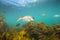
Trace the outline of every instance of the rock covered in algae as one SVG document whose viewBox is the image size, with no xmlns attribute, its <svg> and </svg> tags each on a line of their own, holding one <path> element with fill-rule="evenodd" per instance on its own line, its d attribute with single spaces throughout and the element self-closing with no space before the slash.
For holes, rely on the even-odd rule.
<svg viewBox="0 0 60 40">
<path fill-rule="evenodd" d="M 31 22 L 29 23 L 25 26 L 29 28 L 26 28 L 30 31 L 33 31 L 35 33 L 36 31 L 36 33 L 40 32 L 41 33 L 46 33 L 54 31 L 53 30 L 53 28 L 48 26 L 45 25 L 47 24 L 41 23 L 37 22 L 39 23 L 33 22 Z"/>
<path fill-rule="evenodd" d="M 57 24 L 53 26 L 55 31 L 55 34 L 56 38 L 60 39 L 60 24 Z"/>
<path fill-rule="evenodd" d="M 60 32 L 60 24 L 57 24 L 53 26 L 55 30 L 55 31 Z"/>
<path fill-rule="evenodd" d="M 0 32 L 6 31 L 7 29 L 7 25 L 4 20 L 4 17 L 2 16 L 0 16 Z"/>
<path fill-rule="evenodd" d="M 3 37 L 5 39 L 4 33 L 5 33 L 7 29 L 7 25 L 4 20 L 4 15 L 0 15 L 0 40 L 3 40 Z"/>
<path fill-rule="evenodd" d="M 27 27 L 27 31 L 29 32 L 31 36 L 35 38 L 36 40 L 41 39 L 39 40 L 43 40 L 46 39 L 47 40 L 48 35 L 49 37 L 53 32 L 53 28 L 50 27 L 43 23 L 37 22 L 30 22 L 24 27 Z M 45 39 L 43 39 L 43 38 L 44 38 Z"/>
</svg>

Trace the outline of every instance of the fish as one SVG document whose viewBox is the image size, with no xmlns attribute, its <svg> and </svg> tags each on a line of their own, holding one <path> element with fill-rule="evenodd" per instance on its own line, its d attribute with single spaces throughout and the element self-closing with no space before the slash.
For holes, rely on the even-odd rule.
<svg viewBox="0 0 60 40">
<path fill-rule="evenodd" d="M 27 22 L 34 21 L 34 17 L 30 16 L 25 16 L 18 18 L 17 22 L 18 20 L 18 23 L 21 19 L 22 20 Z"/>
<path fill-rule="evenodd" d="M 48 15 L 44 13 L 42 13 L 42 14 L 40 15 L 44 17 Z"/>
<path fill-rule="evenodd" d="M 60 17 L 60 15 L 56 14 L 57 15 L 52 16 L 56 18 Z"/>
</svg>

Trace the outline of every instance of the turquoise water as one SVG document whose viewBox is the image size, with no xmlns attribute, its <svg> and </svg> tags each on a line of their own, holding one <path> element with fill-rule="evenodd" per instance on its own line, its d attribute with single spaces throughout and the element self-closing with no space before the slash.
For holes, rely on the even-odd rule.
<svg viewBox="0 0 60 40">
<path fill-rule="evenodd" d="M 35 6 L 29 7 L 20 7 L 10 6 L 12 5 L 6 6 L 6 5 L 1 3 L 0 6 L 0 12 L 1 14 L 4 9 L 5 13 L 5 20 L 7 24 L 12 25 L 16 25 L 18 23 L 25 23 L 21 21 L 19 22 L 17 22 L 18 16 L 22 16 L 21 17 L 29 15 L 34 17 L 34 21 L 39 22 L 43 22 L 49 25 L 58 24 L 60 24 L 60 17 L 56 18 L 55 18 L 52 16 L 56 14 L 60 15 L 60 2 L 59 4 L 60 1 L 59 0 L 57 1 L 49 2 L 39 3 L 35 3 Z M 47 14 L 48 15 L 44 17 L 40 15 L 43 13 Z"/>
</svg>

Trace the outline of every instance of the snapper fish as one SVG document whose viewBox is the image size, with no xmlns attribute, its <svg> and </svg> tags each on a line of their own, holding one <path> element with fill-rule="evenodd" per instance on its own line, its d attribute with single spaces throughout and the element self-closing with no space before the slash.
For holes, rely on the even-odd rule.
<svg viewBox="0 0 60 40">
<path fill-rule="evenodd" d="M 34 18 L 31 16 L 25 16 L 23 17 L 19 17 L 17 21 L 18 21 L 22 20 L 27 22 L 34 21 Z"/>
</svg>

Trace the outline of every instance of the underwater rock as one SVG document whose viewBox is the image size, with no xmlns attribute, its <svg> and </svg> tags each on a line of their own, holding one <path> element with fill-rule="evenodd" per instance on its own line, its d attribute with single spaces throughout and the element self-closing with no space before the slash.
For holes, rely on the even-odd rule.
<svg viewBox="0 0 60 40">
<path fill-rule="evenodd" d="M 55 31 L 55 35 L 60 39 L 60 24 L 57 24 L 53 26 Z"/>
<path fill-rule="evenodd" d="M 7 25 L 4 21 L 0 21 L 0 31 L 5 31 L 7 29 Z"/>
<path fill-rule="evenodd" d="M 55 30 L 55 31 L 60 32 L 60 24 L 55 25 L 53 26 Z"/>
<path fill-rule="evenodd" d="M 1 16 L 0 17 L 0 35 L 4 33 L 6 30 L 7 32 L 8 27 L 6 26 L 9 26 L 5 23 L 3 15 Z"/>
<path fill-rule="evenodd" d="M 50 39 L 47 37 L 50 37 L 53 33 L 54 32 L 53 27 L 50 27 L 45 24 L 41 22 L 30 22 L 23 27 L 28 27 L 26 29 L 29 33 L 31 36 L 32 37 L 34 37 L 34 39 L 39 40 L 40 39 L 41 40 L 47 39 L 45 40 Z M 44 38 L 45 39 L 43 39 L 43 38 Z"/>
<path fill-rule="evenodd" d="M 38 37 L 41 33 L 42 32 L 40 26 L 39 27 L 38 23 L 33 22 L 29 22 L 25 27 L 28 27 L 27 30 L 32 37 L 33 37 L 37 40 L 38 40 Z"/>
<path fill-rule="evenodd" d="M 37 32 L 35 33 L 39 32 L 44 33 L 48 33 L 52 30 L 51 26 L 50 28 L 45 25 L 47 24 L 41 23 L 31 22 L 26 25 L 28 28 L 27 29 L 32 32 L 33 30 L 34 33 Z"/>
</svg>

